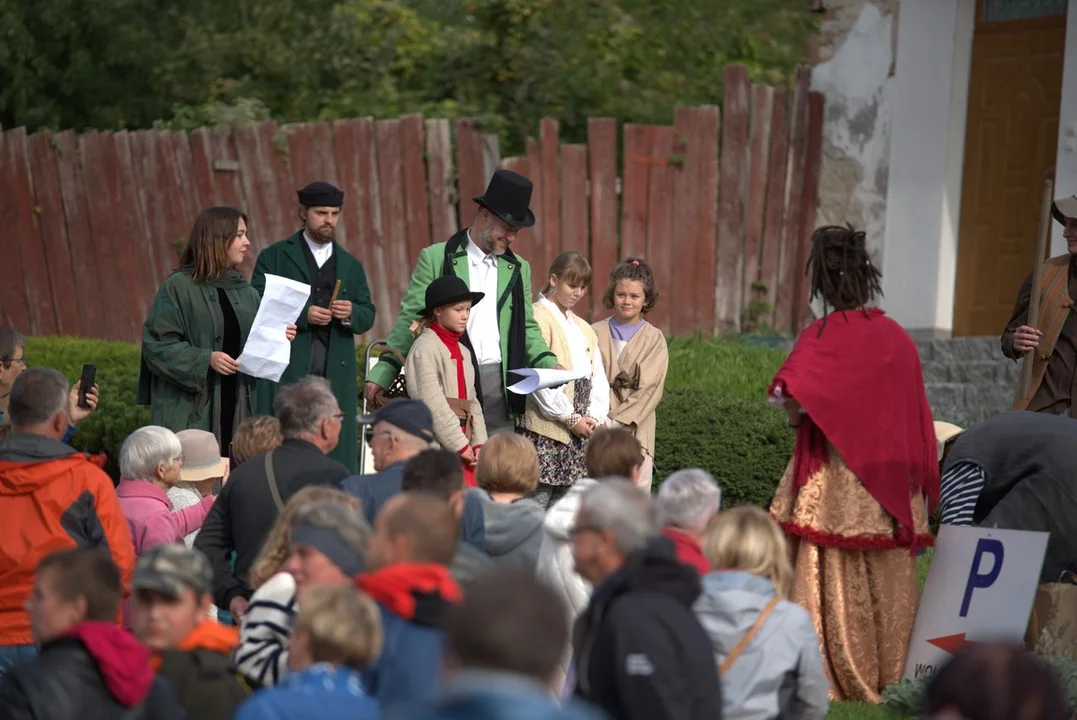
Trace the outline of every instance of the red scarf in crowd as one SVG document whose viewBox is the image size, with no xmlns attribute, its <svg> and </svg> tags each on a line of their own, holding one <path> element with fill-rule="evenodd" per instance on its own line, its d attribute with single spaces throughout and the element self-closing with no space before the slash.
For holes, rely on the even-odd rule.
<svg viewBox="0 0 1077 720">
<path fill-rule="evenodd" d="M 939 473 L 932 413 L 926 398 L 918 349 L 905 331 L 878 308 L 866 311 L 833 312 L 824 320 L 817 320 L 801 333 L 792 352 L 776 375 L 767 394 L 780 390 L 782 396 L 794 398 L 807 413 L 800 421 L 794 455 L 794 487 L 801 488 L 828 459 L 828 442 L 834 446 L 874 499 L 915 538 L 910 493 L 922 491 L 932 512 L 939 502 Z"/>
<path fill-rule="evenodd" d="M 458 603 L 461 599 L 461 591 L 447 568 L 439 564 L 413 563 L 400 563 L 386 566 L 371 572 L 360 574 L 355 581 L 356 586 L 391 612 L 404 619 L 420 625 L 437 626 L 449 603 Z"/>
<path fill-rule="evenodd" d="M 449 351 L 451 360 L 455 361 L 457 377 L 458 399 L 467 399 L 467 382 L 464 367 L 464 359 L 460 344 L 462 333 L 451 332 L 436 322 L 430 322 L 430 327 L 441 340 Z M 469 487 L 475 487 L 474 469 L 464 463 L 464 471 L 465 481 Z"/>
</svg>

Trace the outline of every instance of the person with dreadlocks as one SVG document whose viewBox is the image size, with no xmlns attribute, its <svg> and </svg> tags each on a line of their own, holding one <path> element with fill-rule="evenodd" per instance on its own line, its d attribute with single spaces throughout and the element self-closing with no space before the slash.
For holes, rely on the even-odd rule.
<svg viewBox="0 0 1077 720">
<path fill-rule="evenodd" d="M 939 471 L 932 413 L 926 399 L 918 350 L 901 326 L 872 304 L 881 297 L 881 274 L 867 253 L 865 233 L 849 227 L 825 226 L 813 232 L 807 269 L 812 299 L 822 297 L 824 316 L 807 326 L 767 391 L 772 403 L 783 407 L 796 434 L 794 455 L 778 486 L 770 511 L 786 533 L 793 554 L 796 578 L 790 600 L 805 607 L 813 618 L 833 700 L 881 701 L 881 690 L 900 679 L 919 600 L 915 550 L 933 544 L 926 517 L 939 503 Z"/>
</svg>

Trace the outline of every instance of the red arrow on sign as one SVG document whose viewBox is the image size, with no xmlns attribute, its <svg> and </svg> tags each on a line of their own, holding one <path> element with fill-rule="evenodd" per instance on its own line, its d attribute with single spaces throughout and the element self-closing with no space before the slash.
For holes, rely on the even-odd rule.
<svg viewBox="0 0 1077 720">
<path fill-rule="evenodd" d="M 966 633 L 945 636 L 927 640 L 927 642 L 935 646 L 952 655 L 955 654 L 966 646 L 974 643 L 966 640 Z"/>
</svg>

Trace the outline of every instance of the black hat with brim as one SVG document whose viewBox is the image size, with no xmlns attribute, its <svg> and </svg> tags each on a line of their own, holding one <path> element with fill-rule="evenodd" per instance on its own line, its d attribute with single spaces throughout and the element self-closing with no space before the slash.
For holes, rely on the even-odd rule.
<svg viewBox="0 0 1077 720">
<path fill-rule="evenodd" d="M 460 302 L 470 300 L 473 306 L 485 297 L 485 293 L 471 291 L 462 279 L 453 275 L 437 277 L 426 289 L 425 298 L 426 307 L 422 311 L 423 316 L 431 314 L 435 308 Z"/>
<path fill-rule="evenodd" d="M 525 177 L 509 170 L 499 169 L 494 173 L 484 195 L 473 198 L 475 202 L 512 226 L 520 228 L 529 228 L 535 224 L 535 216 L 529 207 L 533 189 L 533 183 Z"/>
</svg>

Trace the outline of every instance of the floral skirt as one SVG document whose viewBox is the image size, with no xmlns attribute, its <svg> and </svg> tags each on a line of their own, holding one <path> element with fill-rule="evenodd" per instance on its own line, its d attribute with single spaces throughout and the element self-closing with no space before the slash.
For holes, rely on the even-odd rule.
<svg viewBox="0 0 1077 720">
<path fill-rule="evenodd" d="M 830 700 L 880 702 L 882 689 L 902 678 L 909 639 L 920 601 L 915 556 L 907 547 L 909 530 L 898 527 L 849 468 L 835 448 L 829 447 L 830 459 L 799 489 L 794 487 L 791 462 L 778 487 L 769 512 L 785 530 L 795 570 L 795 579 L 790 600 L 804 607 L 811 616 L 819 639 L 824 669 L 830 683 Z M 920 545 L 931 543 L 924 503 L 918 493 L 911 498 L 915 530 Z"/>
<path fill-rule="evenodd" d="M 586 469 L 584 461 L 586 441 L 570 433 L 570 441 L 566 444 L 526 429 L 519 429 L 520 433 L 532 441 L 537 451 L 540 475 L 540 490 L 545 486 L 563 487 L 567 488 L 586 475 Z M 591 383 L 589 379 L 575 380 L 573 411 L 582 415 L 586 413 L 590 401 Z"/>
</svg>

